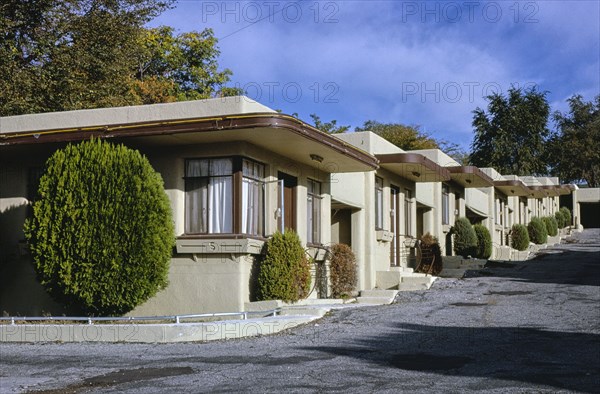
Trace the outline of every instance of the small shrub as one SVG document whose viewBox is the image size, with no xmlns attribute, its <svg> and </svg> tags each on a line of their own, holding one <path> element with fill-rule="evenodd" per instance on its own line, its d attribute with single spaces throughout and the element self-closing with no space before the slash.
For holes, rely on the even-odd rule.
<svg viewBox="0 0 600 394">
<path fill-rule="evenodd" d="M 167 285 L 170 259 L 175 239 L 173 222 L 169 200 L 164 190 L 162 178 L 140 152 L 99 140 L 93 140 L 70 145 L 58 150 L 48 159 L 39 187 L 37 200 L 33 205 L 33 215 L 25 224 L 24 232 L 29 244 L 35 268 L 39 281 L 55 299 L 69 307 L 87 314 L 119 315 L 129 311 L 154 295 Z"/>
<path fill-rule="evenodd" d="M 533 217 L 527 227 L 529 235 L 530 241 L 536 244 L 544 244 L 547 242 L 547 238 L 548 234 L 544 222 L 538 217 Z"/>
<path fill-rule="evenodd" d="M 356 287 L 357 283 L 357 271 L 356 258 L 350 246 L 343 244 L 335 244 L 331 249 L 332 257 L 330 263 L 331 294 L 333 298 L 345 298 L 349 297 Z"/>
<path fill-rule="evenodd" d="M 421 263 L 418 268 L 418 272 L 421 272 L 436 275 L 440 273 L 443 270 L 441 248 L 438 239 L 428 232 L 421 237 L 420 242 Z"/>
<path fill-rule="evenodd" d="M 456 254 L 464 257 L 471 256 L 475 256 L 477 248 L 477 237 L 473 228 L 473 227 L 467 218 L 458 218 L 453 227 L 452 232 L 454 235 L 454 250 Z"/>
<path fill-rule="evenodd" d="M 572 217 L 571 212 L 569 208 L 563 206 L 563 207 L 560 208 L 560 212 L 561 210 L 565 219 L 565 227 L 568 227 L 572 225 Z"/>
<path fill-rule="evenodd" d="M 484 226 L 480 224 L 473 225 L 473 228 L 477 237 L 477 250 L 475 256 L 482 259 L 487 259 L 491 256 L 492 252 L 492 241 L 491 236 L 488 229 Z"/>
<path fill-rule="evenodd" d="M 556 220 L 554 216 L 543 217 L 542 220 L 546 228 L 547 234 L 550 236 L 556 236 L 558 233 L 558 225 Z"/>
<path fill-rule="evenodd" d="M 511 231 L 511 247 L 517 250 L 522 251 L 526 250 L 529 246 L 530 242 L 528 231 L 526 226 L 521 224 L 513 224 Z"/>
<path fill-rule="evenodd" d="M 555 218 L 559 229 L 565 228 L 567 225 L 566 216 L 564 215 L 564 211 L 560 210 L 559 209 L 556 213 L 555 211 Z"/>
<path fill-rule="evenodd" d="M 260 264 L 257 282 L 257 300 L 270 300 L 279 299 L 288 302 L 295 302 L 306 297 L 310 290 L 310 266 L 298 235 L 294 230 L 286 229 L 285 233 L 276 232 L 266 243 L 266 254 Z"/>
</svg>

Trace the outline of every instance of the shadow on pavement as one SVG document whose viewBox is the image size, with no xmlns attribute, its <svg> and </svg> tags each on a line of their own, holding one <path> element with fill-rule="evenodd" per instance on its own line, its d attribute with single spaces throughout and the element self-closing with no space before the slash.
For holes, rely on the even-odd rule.
<svg viewBox="0 0 600 394">
<path fill-rule="evenodd" d="M 600 386 L 600 336 L 595 334 L 554 332 L 531 328 L 502 327 L 496 328 L 484 328 L 432 326 L 400 323 L 394 326 L 396 332 L 354 340 L 347 345 L 343 343 L 334 347 L 305 348 L 339 356 L 350 357 L 369 363 L 379 364 L 384 367 L 444 375 L 476 377 L 522 382 L 584 392 L 596 392 Z"/>
<path fill-rule="evenodd" d="M 468 271 L 466 277 L 470 278 L 488 276 L 506 278 L 535 283 L 546 283 L 593 286 L 600 286 L 600 251 L 596 248 L 588 248 L 591 250 L 578 251 L 576 246 L 569 249 L 556 248 L 542 251 L 536 258 L 526 261 L 498 262 L 489 261 L 483 270 Z M 588 249 L 584 247 L 580 249 Z"/>
</svg>

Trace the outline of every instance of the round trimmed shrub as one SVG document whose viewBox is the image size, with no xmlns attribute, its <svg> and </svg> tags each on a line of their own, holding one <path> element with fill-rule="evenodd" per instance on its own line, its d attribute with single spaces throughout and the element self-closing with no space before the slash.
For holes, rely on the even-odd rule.
<svg viewBox="0 0 600 394">
<path fill-rule="evenodd" d="M 543 223 L 544 222 L 548 236 L 556 236 L 558 233 L 558 225 L 556 220 L 554 216 L 549 216 L 542 218 Z"/>
<path fill-rule="evenodd" d="M 491 256 L 492 252 L 492 241 L 491 236 L 488 229 L 484 226 L 480 224 L 477 224 L 473 226 L 477 239 L 477 250 L 475 256 L 482 259 L 487 259 Z"/>
<path fill-rule="evenodd" d="M 560 210 L 559 210 L 555 212 L 555 219 L 557 223 L 558 228 L 561 229 L 566 227 L 567 225 L 566 216 L 564 215 L 564 211 Z"/>
<path fill-rule="evenodd" d="M 514 224 L 512 227 L 510 235 L 511 235 L 511 247 L 517 250 L 522 251 L 526 250 L 529 246 L 530 242 L 528 231 L 526 226 L 521 224 Z"/>
<path fill-rule="evenodd" d="M 452 232 L 454 235 L 454 250 L 456 254 L 464 257 L 476 255 L 477 247 L 477 237 L 469 220 L 465 217 L 456 219 Z"/>
<path fill-rule="evenodd" d="M 266 243 L 266 253 L 260 264 L 257 282 L 257 300 L 273 300 L 277 299 L 288 302 L 295 302 L 308 296 L 310 289 L 311 276 L 309 263 L 299 237 L 297 233 L 287 228 L 285 233 L 276 232 Z"/>
<path fill-rule="evenodd" d="M 544 222 L 538 217 L 533 217 L 527 227 L 529 235 L 530 241 L 536 244 L 544 244 L 547 242 L 547 238 L 548 234 Z"/>
<path fill-rule="evenodd" d="M 565 227 L 568 227 L 572 225 L 572 219 L 571 210 L 568 208 L 563 206 L 558 210 L 563 212 L 563 215 L 565 219 Z"/>
<path fill-rule="evenodd" d="M 333 298 L 348 298 L 355 289 L 357 284 L 357 269 L 356 258 L 350 246 L 343 244 L 334 244 L 331 249 L 332 257 L 330 261 L 330 269 L 331 293 Z"/>
<path fill-rule="evenodd" d="M 24 232 L 30 247 L 35 269 L 40 282 L 56 300 L 83 313 L 97 315 L 118 315 L 128 312 L 154 295 L 168 284 L 168 269 L 175 237 L 169 200 L 164 190 L 162 178 L 152 167 L 146 157 L 134 150 L 99 140 L 93 140 L 75 144 L 70 144 L 54 153 L 46 162 L 45 171 L 40 180 L 38 198 L 33 205 L 33 215 L 25 224 Z"/>
</svg>

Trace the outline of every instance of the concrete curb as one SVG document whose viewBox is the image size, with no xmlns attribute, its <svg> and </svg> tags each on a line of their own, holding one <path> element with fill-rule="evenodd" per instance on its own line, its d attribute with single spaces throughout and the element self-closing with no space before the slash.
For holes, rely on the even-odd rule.
<svg viewBox="0 0 600 394">
<path fill-rule="evenodd" d="M 260 318 L 243 320 L 234 320 L 204 323 L 156 324 L 30 324 L 0 325 L 0 343 L 15 342 L 27 343 L 46 342 L 88 342 L 165 343 L 210 341 L 241 338 L 274 334 L 319 319 L 322 315 L 292 315 Z"/>
</svg>

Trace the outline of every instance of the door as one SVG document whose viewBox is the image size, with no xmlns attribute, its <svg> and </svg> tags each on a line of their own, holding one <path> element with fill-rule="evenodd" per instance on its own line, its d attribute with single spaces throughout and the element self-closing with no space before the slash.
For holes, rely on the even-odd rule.
<svg viewBox="0 0 600 394">
<path fill-rule="evenodd" d="M 390 262 L 391 266 L 400 266 L 400 227 L 399 229 L 400 221 L 400 215 L 399 202 L 400 195 L 399 188 L 392 186 L 390 188 L 390 231 L 392 232 L 393 236 L 390 247 Z"/>
<path fill-rule="evenodd" d="M 283 232 L 286 229 L 291 229 L 297 232 L 296 221 L 296 196 L 297 178 L 282 172 L 278 172 L 278 178 L 281 182 L 279 186 L 283 185 L 283 190 L 280 189 L 278 200 L 278 202 L 281 213 L 278 218 L 278 229 Z"/>
</svg>

